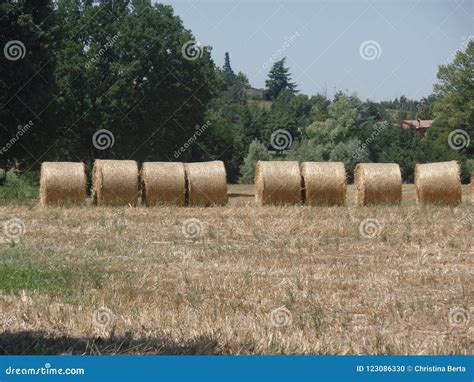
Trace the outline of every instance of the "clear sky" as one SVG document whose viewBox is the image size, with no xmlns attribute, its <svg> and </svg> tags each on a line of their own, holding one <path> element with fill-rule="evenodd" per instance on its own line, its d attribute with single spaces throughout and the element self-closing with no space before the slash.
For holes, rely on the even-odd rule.
<svg viewBox="0 0 474 382">
<path fill-rule="evenodd" d="M 437 65 L 451 60 L 457 49 L 464 49 L 468 38 L 473 35 L 474 0 L 441 1 L 415 0 L 390 1 L 386 0 L 348 1 L 272 0 L 168 0 L 160 2 L 173 6 L 176 13 L 201 44 L 212 46 L 212 56 L 217 65 L 222 66 L 225 52 L 229 51 L 233 70 L 245 73 L 254 87 L 263 87 L 269 69 L 274 61 L 286 56 L 288 65 L 300 91 L 309 95 L 320 93 L 332 96 L 335 89 L 357 93 L 361 98 L 379 100 L 396 98 L 403 94 L 409 98 L 418 99 L 432 92 L 432 86 L 436 81 Z"/>
</svg>

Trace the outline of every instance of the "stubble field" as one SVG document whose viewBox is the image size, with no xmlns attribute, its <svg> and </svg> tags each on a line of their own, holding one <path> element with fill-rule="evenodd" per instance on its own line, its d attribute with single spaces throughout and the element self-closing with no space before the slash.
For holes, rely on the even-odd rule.
<svg viewBox="0 0 474 382">
<path fill-rule="evenodd" d="M 5 227 L 0 239 L 0 324 L 0 354 L 393 354 L 471 354 L 474 349 L 474 206 L 469 202 L 470 188 L 464 186 L 464 205 L 455 208 L 415 206 L 412 185 L 405 185 L 402 206 L 357 207 L 352 204 L 353 188 L 349 187 L 347 207 L 256 207 L 251 186 L 229 186 L 229 206 L 212 208 L 111 208 L 95 207 L 45 208 L 23 205 L 0 206 L 0 223 Z M 5 225 L 8 221 L 13 229 L 6 234 Z"/>
</svg>

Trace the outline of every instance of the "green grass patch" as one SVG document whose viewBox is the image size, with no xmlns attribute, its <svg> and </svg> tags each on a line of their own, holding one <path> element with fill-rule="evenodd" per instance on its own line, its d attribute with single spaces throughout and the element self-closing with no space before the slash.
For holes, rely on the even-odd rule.
<svg viewBox="0 0 474 382">
<path fill-rule="evenodd" d="M 55 264 L 51 264 L 48 266 L 38 263 L 24 263 L 24 256 L 16 257 L 8 253 L 0 253 L 0 256 L 3 260 L 3 264 L 0 264 L 0 290 L 9 293 L 17 293 L 24 290 L 43 293 L 60 298 L 66 303 L 73 304 L 82 303 L 92 289 L 97 290 L 101 288 L 103 280 L 106 280 L 106 272 L 96 267 L 88 265 L 78 266 L 71 268 Z"/>
<path fill-rule="evenodd" d="M 36 172 L 28 172 L 21 174 L 17 174 L 12 171 L 7 171 L 5 182 L 0 187 L 0 204 L 7 204 L 12 202 L 17 203 L 36 203 L 39 192 L 39 174 Z"/>
</svg>

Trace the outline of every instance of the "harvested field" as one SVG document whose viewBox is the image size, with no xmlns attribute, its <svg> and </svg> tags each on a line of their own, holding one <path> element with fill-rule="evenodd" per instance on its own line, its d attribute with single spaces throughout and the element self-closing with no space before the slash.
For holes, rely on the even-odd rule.
<svg viewBox="0 0 474 382">
<path fill-rule="evenodd" d="M 473 352 L 474 318 L 474 207 L 470 202 L 470 186 L 463 186 L 463 204 L 457 207 L 416 206 L 413 185 L 404 185 L 402 206 L 357 207 L 353 202 L 354 186 L 348 186 L 346 207 L 256 206 L 252 186 L 231 186 L 228 190 L 230 198 L 227 206 L 207 208 L 145 207 L 93 207 L 43 208 L 12 205 L 0 206 L 0 222 L 4 228 L 0 240 L 1 267 L 0 272 L 0 354 L 324 354 L 469 354 Z"/>
</svg>

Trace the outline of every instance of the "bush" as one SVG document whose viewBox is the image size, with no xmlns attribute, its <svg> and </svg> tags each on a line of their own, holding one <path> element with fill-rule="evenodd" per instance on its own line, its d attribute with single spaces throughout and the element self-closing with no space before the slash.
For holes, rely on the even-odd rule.
<svg viewBox="0 0 474 382">
<path fill-rule="evenodd" d="M 17 174 L 11 170 L 6 173 L 6 180 L 3 186 L 0 186 L 0 204 L 12 201 L 29 201 L 37 199 L 39 188 L 39 174 L 36 172 L 29 172 L 21 174 Z"/>
<path fill-rule="evenodd" d="M 254 140 L 250 145 L 248 154 L 244 160 L 244 162 L 241 168 L 241 176 L 239 179 L 239 183 L 246 184 L 251 184 L 253 183 L 256 164 L 258 160 L 270 160 L 271 157 L 268 151 L 264 145 L 256 140 Z"/>
</svg>

